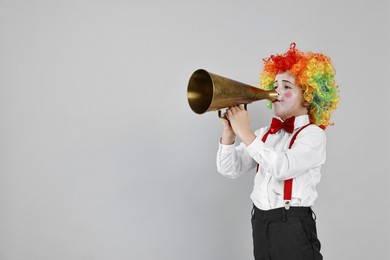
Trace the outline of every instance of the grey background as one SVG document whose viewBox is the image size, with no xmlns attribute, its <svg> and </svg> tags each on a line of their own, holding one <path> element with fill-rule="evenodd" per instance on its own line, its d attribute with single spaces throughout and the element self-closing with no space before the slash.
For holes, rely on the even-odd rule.
<svg viewBox="0 0 390 260">
<path fill-rule="evenodd" d="M 328 156 L 319 188 L 319 198 L 314 208 L 318 217 L 318 229 L 325 259 L 389 259 L 388 161 L 389 63 L 389 1 L 210 1 L 125 1 L 117 0 L 103 1 L 81 0 L 54 1 L 0 0 L 0 260 L 103 259 L 185 259 L 190 260 L 253 259 L 250 220 L 250 195 L 254 175 L 248 175 L 236 180 L 225 179 L 216 172 L 215 155 L 222 126 L 215 113 L 196 115 L 189 109 L 186 98 L 187 81 L 193 71 L 200 68 L 257 86 L 263 58 L 275 53 L 285 52 L 293 41 L 304 51 L 324 52 L 332 57 L 336 69 L 341 98 L 339 108 L 333 115 L 334 127 L 327 128 Z M 272 114 L 262 101 L 249 105 L 253 130 L 269 123 Z"/>
</svg>

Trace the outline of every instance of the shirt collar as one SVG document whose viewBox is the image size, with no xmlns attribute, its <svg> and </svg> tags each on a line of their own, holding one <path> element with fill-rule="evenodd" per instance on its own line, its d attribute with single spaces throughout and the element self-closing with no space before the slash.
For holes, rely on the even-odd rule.
<svg viewBox="0 0 390 260">
<path fill-rule="evenodd" d="M 309 116 L 307 115 L 300 115 L 302 116 L 297 116 L 295 119 L 294 124 L 294 128 L 296 129 L 301 127 L 310 123 Z"/>
</svg>

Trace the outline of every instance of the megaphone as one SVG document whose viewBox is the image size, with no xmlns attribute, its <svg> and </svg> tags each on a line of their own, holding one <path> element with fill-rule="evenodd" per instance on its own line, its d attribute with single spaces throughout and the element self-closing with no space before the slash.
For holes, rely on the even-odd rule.
<svg viewBox="0 0 390 260">
<path fill-rule="evenodd" d="M 209 72 L 203 69 L 197 69 L 191 76 L 188 84 L 187 93 L 188 103 L 194 113 L 201 114 L 206 112 L 218 110 L 219 116 L 221 117 L 220 109 L 241 105 L 246 105 L 255 101 L 266 99 L 273 101 L 277 99 L 278 93 L 274 90 L 267 91 L 212 73 Z"/>
<path fill-rule="evenodd" d="M 202 114 L 206 112 L 218 110 L 219 117 L 221 115 L 220 109 L 241 105 L 244 104 L 246 109 L 246 105 L 255 101 L 266 99 L 273 101 L 278 98 L 278 93 L 274 90 L 264 90 L 227 78 L 209 72 L 203 69 L 198 69 L 192 74 L 188 83 L 187 94 L 188 103 L 193 111 L 198 114 Z"/>
</svg>

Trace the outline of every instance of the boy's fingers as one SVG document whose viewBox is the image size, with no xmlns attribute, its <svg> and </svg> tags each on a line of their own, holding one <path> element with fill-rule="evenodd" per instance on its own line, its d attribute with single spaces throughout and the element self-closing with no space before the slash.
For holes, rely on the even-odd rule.
<svg viewBox="0 0 390 260">
<path fill-rule="evenodd" d="M 238 112 L 240 110 L 239 106 L 233 106 L 235 107 L 231 107 L 232 112 Z"/>
</svg>

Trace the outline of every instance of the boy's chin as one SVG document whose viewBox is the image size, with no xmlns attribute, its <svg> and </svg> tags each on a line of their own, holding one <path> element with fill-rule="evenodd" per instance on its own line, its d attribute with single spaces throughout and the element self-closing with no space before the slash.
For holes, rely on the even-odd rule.
<svg viewBox="0 0 390 260">
<path fill-rule="evenodd" d="M 283 118 L 287 116 L 287 113 L 284 113 L 284 112 L 273 109 L 273 113 L 275 117 Z"/>
<path fill-rule="evenodd" d="M 274 113 L 274 116 L 280 118 L 284 120 L 289 118 L 293 116 L 291 114 L 283 113 Z"/>
</svg>

